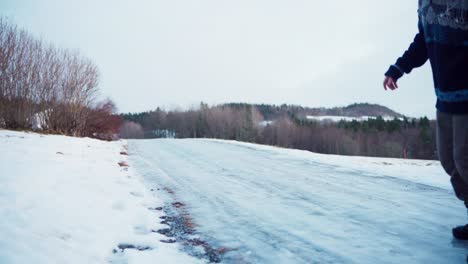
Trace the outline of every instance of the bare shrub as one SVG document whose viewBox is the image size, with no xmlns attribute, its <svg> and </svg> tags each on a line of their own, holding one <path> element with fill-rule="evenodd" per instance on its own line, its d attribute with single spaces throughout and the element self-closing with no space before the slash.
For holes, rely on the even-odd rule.
<svg viewBox="0 0 468 264">
<path fill-rule="evenodd" d="M 131 121 L 127 121 L 123 123 L 120 129 L 120 133 L 119 133 L 121 138 L 134 139 L 140 139 L 144 137 L 144 133 L 141 125 L 137 123 Z"/>
<path fill-rule="evenodd" d="M 116 114 L 117 111 L 114 103 L 109 99 L 108 99 L 99 103 L 94 107 L 89 110 L 85 124 L 85 129 L 84 134 L 87 136 L 93 137 L 106 140 L 113 140 L 118 138 L 118 134 L 122 123 L 122 120 L 120 116 Z"/>
</svg>

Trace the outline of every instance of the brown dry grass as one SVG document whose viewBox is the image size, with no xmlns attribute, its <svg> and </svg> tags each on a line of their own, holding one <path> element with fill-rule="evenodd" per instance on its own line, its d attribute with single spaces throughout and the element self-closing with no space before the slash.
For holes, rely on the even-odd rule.
<svg viewBox="0 0 468 264">
<path fill-rule="evenodd" d="M 163 189 L 170 194 L 174 194 L 174 191 L 171 189 L 167 187 L 164 187 Z"/>
<path fill-rule="evenodd" d="M 194 224 L 193 219 L 189 216 L 187 215 L 182 217 L 183 225 L 190 229 L 195 229 L 196 225 Z"/>
<path fill-rule="evenodd" d="M 226 254 L 224 253 L 234 250 L 226 247 L 220 247 L 215 250 L 220 254 Z"/>
<path fill-rule="evenodd" d="M 180 202 L 176 202 L 172 203 L 172 206 L 176 208 L 180 208 L 185 207 L 185 204 Z"/>
<path fill-rule="evenodd" d="M 118 162 L 118 165 L 121 167 L 128 167 L 130 166 L 126 163 L 128 162 L 123 161 L 119 161 L 121 162 Z"/>
</svg>

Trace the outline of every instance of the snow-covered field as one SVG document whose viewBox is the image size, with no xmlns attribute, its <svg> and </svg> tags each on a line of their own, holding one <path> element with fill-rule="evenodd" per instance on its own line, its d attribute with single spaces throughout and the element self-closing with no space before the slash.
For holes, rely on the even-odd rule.
<svg viewBox="0 0 468 264">
<path fill-rule="evenodd" d="M 378 117 L 372 116 L 362 116 L 358 117 L 340 116 L 309 116 L 311 115 L 307 116 L 306 115 L 306 119 L 311 120 L 326 122 L 334 122 L 345 121 L 349 122 L 354 120 L 359 122 L 366 121 L 370 119 L 375 119 Z M 395 120 L 393 119 L 396 117 L 391 116 L 383 116 L 382 118 L 387 121 Z M 398 119 L 402 120 L 402 117 Z"/>
<path fill-rule="evenodd" d="M 142 175 L 147 186 L 160 188 L 159 195 L 169 203 L 176 201 L 186 204 L 198 232 L 215 247 L 224 247 L 228 249 L 223 258 L 223 263 L 465 263 L 468 245 L 452 239 L 451 230 L 453 226 L 466 223 L 466 212 L 463 205 L 454 197 L 449 181 L 438 162 L 426 161 L 320 155 L 309 152 L 218 140 L 192 140 L 157 139 L 129 141 L 130 163 Z M 171 191 L 166 195 L 163 188 Z"/>
<path fill-rule="evenodd" d="M 27 264 L 75 263 L 79 264 L 102 263 L 199 263 L 205 262 L 182 253 L 178 243 L 168 244 L 159 241 L 168 238 L 153 231 L 167 226 L 159 223 L 163 212 L 149 209 L 163 205 L 163 201 L 154 196 L 150 190 L 142 185 L 142 181 L 132 168 L 120 167 L 118 163 L 127 160 L 127 156 L 119 153 L 125 150 L 125 142 L 106 142 L 85 138 L 75 138 L 60 136 L 47 136 L 29 133 L 0 130 L 0 264 Z M 131 245 L 145 250 L 130 249 Z"/>
</svg>

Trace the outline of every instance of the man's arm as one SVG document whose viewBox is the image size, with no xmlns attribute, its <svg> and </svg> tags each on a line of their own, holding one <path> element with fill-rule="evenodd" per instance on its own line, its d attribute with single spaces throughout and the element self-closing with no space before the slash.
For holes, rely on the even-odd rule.
<svg viewBox="0 0 468 264">
<path fill-rule="evenodd" d="M 416 35 L 413 41 L 409 47 L 400 58 L 399 58 L 393 66 L 392 64 L 385 74 L 384 86 L 385 90 L 388 86 L 392 90 L 397 88 L 396 81 L 405 73 L 409 73 L 415 68 L 422 66 L 428 59 L 424 34 L 421 22 L 419 22 L 418 25 L 419 31 Z"/>
</svg>

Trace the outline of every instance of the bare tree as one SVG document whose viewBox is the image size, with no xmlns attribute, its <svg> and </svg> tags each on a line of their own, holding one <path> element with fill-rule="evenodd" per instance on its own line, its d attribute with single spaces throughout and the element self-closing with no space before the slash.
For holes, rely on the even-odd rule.
<svg viewBox="0 0 468 264">
<path fill-rule="evenodd" d="M 86 123 L 98 90 L 99 73 L 95 64 L 90 60 L 83 57 L 78 53 L 56 48 L 51 45 L 47 45 L 24 30 L 19 29 L 4 18 L 0 18 L 0 118 L 7 128 L 20 128 L 25 129 L 30 128 L 32 120 L 39 114 L 46 123 L 44 127 L 51 132 L 80 136 L 85 133 Z"/>
</svg>

